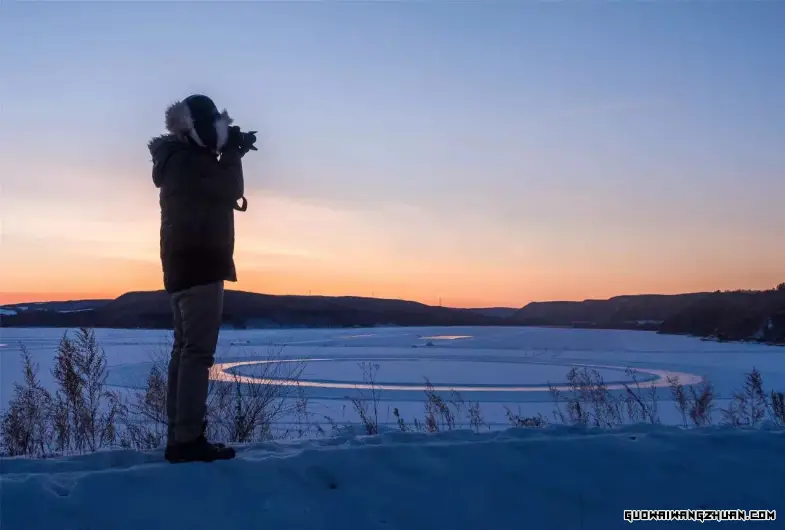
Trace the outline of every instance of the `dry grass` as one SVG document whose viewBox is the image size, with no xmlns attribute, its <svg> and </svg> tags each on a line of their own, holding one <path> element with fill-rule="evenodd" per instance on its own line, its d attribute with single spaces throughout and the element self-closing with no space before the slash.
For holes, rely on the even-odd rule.
<svg viewBox="0 0 785 530">
<path fill-rule="evenodd" d="M 306 365 L 306 361 L 282 362 L 284 346 L 269 346 L 265 356 L 261 359 L 252 355 L 244 356 L 265 361 L 247 367 L 244 374 L 266 382 L 258 384 L 245 383 L 239 374 L 235 373 L 229 382 L 210 381 L 207 404 L 208 438 L 233 443 L 245 443 L 295 437 L 304 437 L 320 429 L 309 414 L 307 397 L 297 384 Z M 166 380 L 168 355 L 159 354 L 154 356 L 147 380 L 137 392 L 129 399 L 125 417 L 128 435 L 123 439 L 123 446 L 139 449 L 153 449 L 165 442 L 167 426 L 166 399 Z M 274 429 L 284 419 L 289 417 L 296 419 L 291 427 L 281 430 Z"/>
<path fill-rule="evenodd" d="M 378 387 L 376 381 L 376 376 L 380 367 L 377 363 L 362 362 L 358 364 L 362 372 L 362 377 L 364 385 L 368 386 L 368 389 L 357 386 L 356 389 L 357 395 L 354 397 L 347 396 L 359 417 L 367 435 L 372 435 L 379 434 L 379 409 L 381 397 L 381 391 Z"/>
<path fill-rule="evenodd" d="M 161 446 L 166 441 L 167 427 L 168 422 L 166 408 L 167 399 L 166 372 L 160 365 L 154 364 L 150 370 L 144 387 L 140 390 L 135 391 L 127 402 L 124 415 L 125 435 L 121 441 L 121 446 L 142 450 L 150 450 Z"/>
<path fill-rule="evenodd" d="M 55 453 L 95 451 L 100 448 L 113 445 L 118 439 L 118 421 L 124 412 L 119 394 L 109 390 L 106 385 L 106 354 L 96 341 L 92 330 L 80 329 L 73 340 L 66 333 L 59 343 L 52 372 L 57 388 L 54 394 L 42 387 L 38 378 L 39 366 L 33 362 L 27 350 L 23 346 L 22 353 L 24 377 L 22 383 L 14 383 L 14 395 L 0 421 L 0 440 L 6 453 L 10 455 L 25 455 L 44 456 Z"/>
<path fill-rule="evenodd" d="M 1 427 L 2 433 L 2 444 L 5 452 L 11 456 L 26 455 L 45 456 L 51 451 L 54 435 L 53 426 L 49 415 L 52 410 L 52 398 L 48 391 L 41 387 L 38 376 L 39 369 L 37 364 L 33 363 L 27 350 L 23 347 L 22 354 L 24 366 L 24 382 L 14 384 L 14 396 L 11 401 L 8 409 L 3 415 Z"/>
<path fill-rule="evenodd" d="M 265 363 L 251 365 L 249 375 L 259 380 L 269 382 L 254 384 L 241 382 L 240 376 L 235 374 L 231 383 L 211 382 L 208 403 L 209 438 L 235 443 L 245 443 L 291 437 L 291 429 L 276 433 L 273 428 L 281 419 L 292 416 L 302 419 L 307 417 L 307 399 L 301 389 L 297 384 L 306 365 L 305 361 L 291 362 L 277 362 L 283 360 L 284 346 L 270 346 L 264 359 Z M 305 434 L 305 426 L 300 426 L 299 430 Z"/>
<path fill-rule="evenodd" d="M 528 417 L 522 416 L 519 409 L 517 413 L 513 413 L 509 407 L 505 406 L 505 414 L 509 424 L 514 427 L 527 428 L 531 428 L 544 427 L 548 425 L 548 420 L 540 414 L 536 416 Z"/>
<path fill-rule="evenodd" d="M 72 340 L 66 333 L 58 346 L 52 371 L 56 386 L 54 393 L 41 386 L 38 366 L 23 346 L 24 379 L 14 385 L 14 395 L 0 419 L 0 443 L 5 454 L 44 457 L 56 454 L 94 451 L 100 448 L 119 446 L 142 450 L 156 449 L 165 443 L 167 428 L 166 401 L 166 366 L 168 354 L 154 357 L 145 381 L 140 382 L 139 389 L 124 396 L 107 388 L 106 356 L 91 330 L 81 329 Z M 211 382 L 208 401 L 208 436 L 216 441 L 240 443 L 327 435 L 322 425 L 328 423 L 333 434 L 344 430 L 328 416 L 318 423 L 309 409 L 308 396 L 298 384 L 306 362 L 286 362 L 267 362 L 249 366 L 245 373 L 266 382 L 258 384 L 245 384 L 237 374 L 231 382 Z M 574 367 L 567 373 L 567 392 L 549 387 L 554 401 L 554 423 L 610 428 L 632 423 L 659 424 L 659 397 L 654 386 L 640 383 L 634 370 L 627 370 L 633 382 L 621 391 L 610 391 L 599 372 L 585 367 Z M 398 430 L 434 433 L 469 427 L 476 433 L 489 428 L 478 402 L 466 401 L 458 392 L 438 392 L 426 377 L 422 417 L 407 421 L 396 407 L 391 410 Z M 739 427 L 756 426 L 766 420 L 785 427 L 785 393 L 766 390 L 761 374 L 755 368 L 746 375 L 743 388 L 732 394 L 729 406 L 719 410 L 722 424 Z M 714 423 L 717 394 L 709 381 L 686 387 L 670 379 L 669 394 L 686 427 L 703 427 Z M 379 434 L 382 391 L 377 383 L 379 364 L 360 363 L 364 386 L 357 388 L 356 397 L 347 396 L 366 434 Z M 542 415 L 527 417 L 504 406 L 507 421 L 512 427 L 541 428 L 550 424 Z M 270 346 L 264 361 L 283 361 L 284 346 Z M 287 428 L 276 430 L 276 426 L 291 418 Z"/>
<path fill-rule="evenodd" d="M 764 388 L 762 375 L 755 368 L 746 375 L 743 389 L 734 393 L 732 400 L 728 408 L 721 410 L 725 424 L 733 426 L 756 426 L 767 418 L 772 422 L 779 425 L 785 425 L 785 393 L 772 391 L 767 392 Z"/>
<path fill-rule="evenodd" d="M 432 433 L 448 431 L 467 426 L 477 432 L 485 427 L 490 428 L 483 418 L 479 402 L 466 401 L 459 392 L 451 391 L 447 397 L 436 391 L 429 379 L 425 378 L 424 415 L 422 419 L 414 418 L 411 422 L 407 422 L 397 407 L 393 408 L 392 413 L 398 429 L 403 432 L 427 432 Z M 379 364 L 359 363 L 363 374 L 363 381 L 371 390 L 357 389 L 358 396 L 350 399 L 367 434 L 377 434 L 379 430 L 379 414 L 381 394 L 378 388 L 376 378 L 379 368 Z M 339 430 L 331 419 L 327 418 L 335 430 Z"/>
<path fill-rule="evenodd" d="M 168 354 L 153 355 L 151 367 L 139 389 L 126 394 L 110 390 L 106 384 L 107 372 L 106 355 L 97 342 L 93 330 L 79 329 L 72 340 L 66 332 L 58 347 L 52 372 L 56 389 L 51 393 L 40 384 L 39 366 L 33 362 L 27 350 L 22 347 L 23 381 L 15 384 L 14 395 L 0 420 L 0 442 L 3 452 L 10 456 L 24 455 L 40 457 L 49 455 L 91 452 L 102 448 L 121 447 L 143 450 L 156 449 L 166 442 L 167 425 L 166 400 Z M 293 437 L 300 438 L 324 433 L 308 411 L 308 398 L 297 384 L 306 362 L 262 362 L 250 367 L 250 375 L 270 383 L 244 384 L 237 374 L 231 382 L 211 382 L 208 397 L 208 434 L 212 439 L 235 443 L 243 443 Z M 282 360 L 283 347 L 271 347 L 263 361 Z M 290 427 L 277 431 L 273 427 L 284 418 L 294 418 Z"/>
<path fill-rule="evenodd" d="M 619 393 L 609 390 L 599 371 L 585 367 L 574 367 L 567 373 L 567 385 L 569 390 L 565 392 L 558 390 L 554 385 L 549 385 L 555 408 L 553 415 L 557 423 L 608 428 L 630 423 L 660 423 L 658 411 L 658 395 L 653 384 L 643 390 L 634 369 L 627 369 L 627 375 L 633 379 L 633 385 L 624 384 L 624 391 Z"/>
</svg>

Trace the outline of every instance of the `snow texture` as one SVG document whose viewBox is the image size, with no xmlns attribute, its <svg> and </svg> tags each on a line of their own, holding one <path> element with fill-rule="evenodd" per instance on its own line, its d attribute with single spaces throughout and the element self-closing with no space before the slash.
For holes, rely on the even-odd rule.
<svg viewBox="0 0 785 530">
<path fill-rule="evenodd" d="M 437 435 L 387 432 L 373 438 L 344 433 L 339 437 L 288 444 L 268 443 L 238 448 L 238 458 L 232 461 L 175 465 L 164 463 L 160 452 L 111 451 L 52 460 L 2 459 L 0 527 L 4 530 L 37 530 L 270 529 L 341 529 L 430 530 L 437 529 L 611 530 L 630 527 L 622 518 L 625 509 L 772 509 L 784 513 L 785 459 L 785 432 L 771 428 L 754 430 L 716 428 L 687 431 L 667 426 L 631 426 L 613 432 L 559 427 L 498 431 L 477 435 L 463 430 Z M 697 522 L 646 522 L 641 528 L 697 528 Z M 781 521 L 760 523 L 761 528 L 782 528 Z M 748 523 L 724 522 L 722 528 L 739 528 Z"/>
</svg>

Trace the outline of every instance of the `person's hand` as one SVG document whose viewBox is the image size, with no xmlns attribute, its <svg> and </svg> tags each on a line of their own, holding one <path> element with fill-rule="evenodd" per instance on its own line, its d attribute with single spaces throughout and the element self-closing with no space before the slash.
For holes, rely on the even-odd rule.
<svg viewBox="0 0 785 530">
<path fill-rule="evenodd" d="M 243 139 L 241 129 L 237 126 L 230 126 L 228 129 L 228 133 L 227 140 L 223 148 L 224 152 L 230 151 L 234 151 L 236 152 L 241 150 Z"/>
<path fill-rule="evenodd" d="M 250 150 L 258 150 L 254 145 L 257 139 L 256 136 L 256 131 L 242 132 L 238 126 L 230 126 L 229 129 L 228 136 L 224 151 L 231 151 L 238 152 L 242 156 Z"/>
</svg>

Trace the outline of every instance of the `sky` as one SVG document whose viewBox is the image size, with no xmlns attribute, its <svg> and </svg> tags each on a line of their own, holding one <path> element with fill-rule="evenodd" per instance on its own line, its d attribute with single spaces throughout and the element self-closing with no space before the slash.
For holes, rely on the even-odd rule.
<svg viewBox="0 0 785 530">
<path fill-rule="evenodd" d="M 609 2 L 423 2 L 1 2 L 0 15 L 0 303 L 115 296 L 131 290 L 162 289 L 158 234 L 160 213 L 146 142 L 162 131 L 165 106 L 192 93 L 207 93 L 245 129 L 259 129 L 259 151 L 247 154 L 244 163 L 248 212 L 236 214 L 238 282 L 227 287 L 257 292 L 392 297 L 453 306 L 521 306 L 532 300 L 576 300 L 640 293 L 667 293 L 744 288 L 769 288 L 785 280 L 785 30 L 785 1 Z"/>
</svg>

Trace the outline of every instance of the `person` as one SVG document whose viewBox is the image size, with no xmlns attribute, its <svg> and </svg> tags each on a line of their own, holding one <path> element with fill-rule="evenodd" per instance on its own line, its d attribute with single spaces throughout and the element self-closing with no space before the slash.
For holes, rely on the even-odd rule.
<svg viewBox="0 0 785 530">
<path fill-rule="evenodd" d="M 169 292 L 174 319 L 174 340 L 168 370 L 167 399 L 168 432 L 165 459 L 172 463 L 232 459 L 235 455 L 233 448 L 208 442 L 206 438 L 206 412 L 210 369 L 213 365 L 223 310 L 224 281 L 237 281 L 234 259 L 234 210 L 246 210 L 242 158 L 249 148 L 243 145 L 243 135 L 224 109 L 221 114 L 210 97 L 197 94 L 171 105 L 165 112 L 167 134 L 153 138 L 148 144 L 153 163 L 152 179 L 158 189 L 161 213 L 160 236 L 160 253 L 165 291 Z"/>
</svg>

